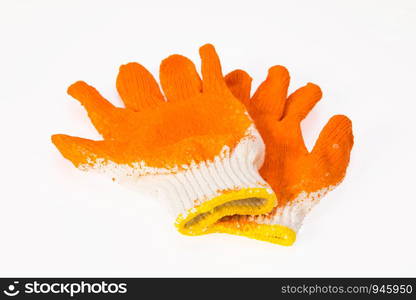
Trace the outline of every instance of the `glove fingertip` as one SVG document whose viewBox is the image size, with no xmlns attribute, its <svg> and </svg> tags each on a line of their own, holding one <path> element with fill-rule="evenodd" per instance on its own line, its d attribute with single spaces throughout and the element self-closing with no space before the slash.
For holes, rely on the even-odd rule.
<svg viewBox="0 0 416 300">
<path fill-rule="evenodd" d="M 350 119 L 343 115 L 334 115 L 328 122 L 322 131 L 314 148 L 311 153 L 316 163 L 316 168 L 319 169 L 326 170 L 326 176 L 330 176 L 332 178 L 333 184 L 338 183 L 344 177 L 346 169 L 350 160 L 350 155 L 354 142 L 354 138 L 352 130 L 352 123 Z"/>
<path fill-rule="evenodd" d="M 266 113 L 272 115 L 277 119 L 280 119 L 283 113 L 286 101 L 287 96 L 287 92 L 290 80 L 289 72 L 285 67 L 278 65 L 272 67 L 268 70 L 268 74 L 266 80 L 262 82 L 254 94 L 252 98 L 252 104 L 253 110 L 257 113 Z"/>
<path fill-rule="evenodd" d="M 184 56 L 176 54 L 170 56 L 163 60 L 160 66 L 160 70 L 159 75 L 162 88 L 168 101 L 177 101 L 189 98 L 197 94 L 199 94 L 202 88 L 201 81 L 194 65 L 193 62 Z"/>
<path fill-rule="evenodd" d="M 211 43 L 207 43 L 205 44 L 199 48 L 199 52 L 201 56 L 209 54 L 213 54 L 214 53 L 215 55 L 215 48 Z"/>
<path fill-rule="evenodd" d="M 67 159 L 71 161 L 76 167 L 80 167 L 81 165 L 88 164 L 92 158 L 96 157 L 99 152 L 100 152 L 100 148 L 97 141 L 90 140 L 63 134 L 56 134 L 51 136 L 52 142 L 63 156 Z"/>
<path fill-rule="evenodd" d="M 280 81 L 278 82 L 281 82 L 281 80 L 289 80 L 290 78 L 289 72 L 288 72 L 287 68 L 281 65 L 277 65 L 270 67 L 268 71 L 268 78 L 276 80 L 276 79 Z"/>
<path fill-rule="evenodd" d="M 90 93 L 95 91 L 95 89 L 94 88 L 83 81 L 77 81 L 69 86 L 67 90 L 67 93 L 74 98 L 80 101 L 80 102 L 84 102 Z"/>
<path fill-rule="evenodd" d="M 151 107 L 153 107 L 164 101 L 164 97 L 161 93 L 158 85 L 152 74 L 141 64 L 135 62 L 131 62 L 124 65 L 121 65 L 119 69 L 119 73 L 116 80 L 116 86 L 119 94 L 126 107 L 134 111 L 142 110 Z"/>
<path fill-rule="evenodd" d="M 300 120 L 303 120 L 313 108 L 316 104 L 316 103 L 320 101 L 322 97 L 322 92 L 321 88 L 317 85 L 313 83 L 309 82 L 304 86 L 298 89 L 293 93 L 289 97 L 284 111 L 283 118 L 287 117 L 292 118 L 296 118 Z"/>
</svg>

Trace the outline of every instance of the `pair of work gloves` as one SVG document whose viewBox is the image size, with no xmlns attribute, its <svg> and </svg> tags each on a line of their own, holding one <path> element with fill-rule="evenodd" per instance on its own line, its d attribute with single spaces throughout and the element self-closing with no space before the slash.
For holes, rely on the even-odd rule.
<svg viewBox="0 0 416 300">
<path fill-rule="evenodd" d="M 282 66 L 271 67 L 266 79 L 251 98 L 251 78 L 245 71 L 237 70 L 223 76 L 219 59 L 212 45 L 208 44 L 200 48 L 202 80 L 190 59 L 180 55 L 173 55 L 162 61 L 160 68 L 160 84 L 163 90 L 163 95 L 154 77 L 140 64 L 132 63 L 121 66 L 117 79 L 116 86 L 125 108 L 116 107 L 100 95 L 97 90 L 80 80 L 69 87 L 68 93 L 83 105 L 96 129 L 103 136 L 103 140 L 97 141 L 60 134 L 52 135 L 52 141 L 64 157 L 81 170 L 94 170 L 108 174 L 113 180 L 141 189 L 150 189 L 169 204 L 178 231 L 187 235 L 198 235 L 210 233 L 226 233 L 240 235 L 287 246 L 293 244 L 304 217 L 321 198 L 341 182 L 345 175 L 353 142 L 351 121 L 344 115 L 333 116 L 323 129 L 312 151 L 308 151 L 303 141 L 300 123 L 323 95 L 317 85 L 309 83 L 288 96 L 289 72 Z"/>
</svg>

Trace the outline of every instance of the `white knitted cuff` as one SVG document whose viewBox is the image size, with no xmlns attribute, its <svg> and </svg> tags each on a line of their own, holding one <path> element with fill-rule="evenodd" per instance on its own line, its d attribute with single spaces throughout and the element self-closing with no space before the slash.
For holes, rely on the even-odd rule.
<svg viewBox="0 0 416 300">
<path fill-rule="evenodd" d="M 333 185 L 319 190 L 315 192 L 302 192 L 292 201 L 286 205 L 281 207 L 278 207 L 274 213 L 260 216 L 255 216 L 249 217 L 249 221 L 253 221 L 258 224 L 271 225 L 279 225 L 287 227 L 296 232 L 299 230 L 306 216 L 316 204 L 318 204 L 321 198 L 325 196 L 328 192 L 334 189 L 338 185 Z"/>
<path fill-rule="evenodd" d="M 207 231 L 211 224 L 224 216 L 236 214 L 261 214 L 270 211 L 276 204 L 275 195 L 266 182 L 260 177 L 258 170 L 263 163 L 264 155 L 264 144 L 256 129 L 252 126 L 245 136 L 231 152 L 228 147 L 224 147 L 222 153 L 213 160 L 190 165 L 182 170 L 169 174 L 145 176 L 141 181 L 141 185 L 150 186 L 157 189 L 159 195 L 167 204 L 175 218 L 177 226 L 182 233 L 189 234 L 199 234 Z"/>
<path fill-rule="evenodd" d="M 336 187 L 335 185 L 313 192 L 302 192 L 293 200 L 283 206 L 276 207 L 273 211 L 262 215 L 239 216 L 237 215 L 223 219 L 212 226 L 212 231 L 217 232 L 233 234 L 245 236 L 252 238 L 286 246 L 290 246 L 295 242 L 297 232 L 300 228 L 304 219 L 309 212 L 320 200 L 325 194 Z"/>
</svg>

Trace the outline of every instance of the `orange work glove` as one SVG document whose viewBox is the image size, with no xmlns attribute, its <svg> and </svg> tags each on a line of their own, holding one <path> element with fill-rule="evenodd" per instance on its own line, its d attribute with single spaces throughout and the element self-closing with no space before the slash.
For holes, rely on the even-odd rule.
<svg viewBox="0 0 416 300">
<path fill-rule="evenodd" d="M 308 152 L 303 140 L 300 123 L 314 106 L 321 99 L 322 93 L 318 86 L 310 83 L 296 91 L 287 98 L 287 92 L 290 78 L 287 70 L 281 66 L 275 66 L 270 69 L 267 79 L 261 84 L 255 94 L 250 99 L 251 77 L 243 71 L 237 70 L 226 76 L 226 81 L 233 94 L 245 104 L 259 131 L 266 145 L 266 154 L 264 164 L 260 170 L 261 176 L 271 185 L 279 200 L 278 205 L 272 212 L 259 216 L 235 216 L 225 218 L 212 227 L 210 232 L 223 232 L 241 235 L 283 245 L 291 245 L 295 240 L 297 232 L 310 209 L 329 191 L 335 188 L 344 179 L 353 143 L 353 138 L 351 122 L 346 116 L 338 115 L 332 117 L 322 131 L 312 151 Z"/>
<path fill-rule="evenodd" d="M 272 210 L 276 203 L 276 198 L 271 189 L 257 172 L 264 160 L 264 144 L 244 106 L 228 89 L 222 74 L 219 59 L 212 45 L 205 45 L 199 50 L 202 61 L 202 82 L 192 62 L 183 56 L 173 55 L 164 60 L 160 67 L 160 80 L 166 99 L 162 94 L 154 78 L 143 66 L 133 63 L 121 66 L 117 81 L 117 88 L 126 108 L 117 108 L 106 100 L 92 87 L 81 81 L 70 86 L 67 92 L 84 106 L 92 122 L 105 140 L 96 141 L 60 134 L 52 136 L 52 141 L 62 154 L 80 169 L 102 171 L 115 180 L 141 188 L 155 188 L 169 204 L 175 216 L 178 230 L 184 234 L 195 235 L 204 233 L 210 225 L 223 217 L 236 214 L 245 215 L 263 214 Z"/>
</svg>

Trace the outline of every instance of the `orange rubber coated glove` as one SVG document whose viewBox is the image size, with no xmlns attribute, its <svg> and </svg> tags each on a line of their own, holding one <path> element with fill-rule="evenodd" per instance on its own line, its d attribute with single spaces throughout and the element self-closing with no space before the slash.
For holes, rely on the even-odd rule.
<svg viewBox="0 0 416 300">
<path fill-rule="evenodd" d="M 266 214 L 276 206 L 276 197 L 269 185 L 257 173 L 264 160 L 264 144 L 244 105 L 228 89 L 222 74 L 219 59 L 212 45 L 204 45 L 200 50 L 202 65 L 202 80 L 200 79 L 193 63 L 183 56 L 173 55 L 164 60 L 160 67 L 160 80 L 164 96 L 152 76 L 141 64 L 131 63 L 121 66 L 117 79 L 117 88 L 126 108 L 118 108 L 105 99 L 92 87 L 81 81 L 69 86 L 68 93 L 84 106 L 93 124 L 104 139 L 96 141 L 60 134 L 52 136 L 52 140 L 63 156 L 71 161 L 78 169 L 102 171 L 115 180 L 141 188 L 155 189 L 168 203 L 175 217 L 177 227 L 181 233 L 192 235 L 206 233 L 208 227 L 223 217 L 237 214 L 244 215 Z"/>
<path fill-rule="evenodd" d="M 226 217 L 211 228 L 211 232 L 223 232 L 240 235 L 283 245 L 292 245 L 296 238 L 296 234 L 308 212 L 327 192 L 335 188 L 344 178 L 348 164 L 353 143 L 352 124 L 346 116 L 336 115 L 331 118 L 322 131 L 312 151 L 308 151 L 303 141 L 300 123 L 314 106 L 321 99 L 322 93 L 318 86 L 310 83 L 296 91 L 287 98 L 287 92 L 290 79 L 288 71 L 283 66 L 275 66 L 270 69 L 267 78 L 259 87 L 255 94 L 250 99 L 251 80 L 250 76 L 242 70 L 237 70 L 226 75 L 226 81 L 233 94 L 245 104 L 259 131 L 266 145 L 266 152 L 265 161 L 260 171 L 261 176 L 269 183 L 277 195 L 278 205 L 272 212 L 259 216 L 240 216 Z"/>
</svg>

